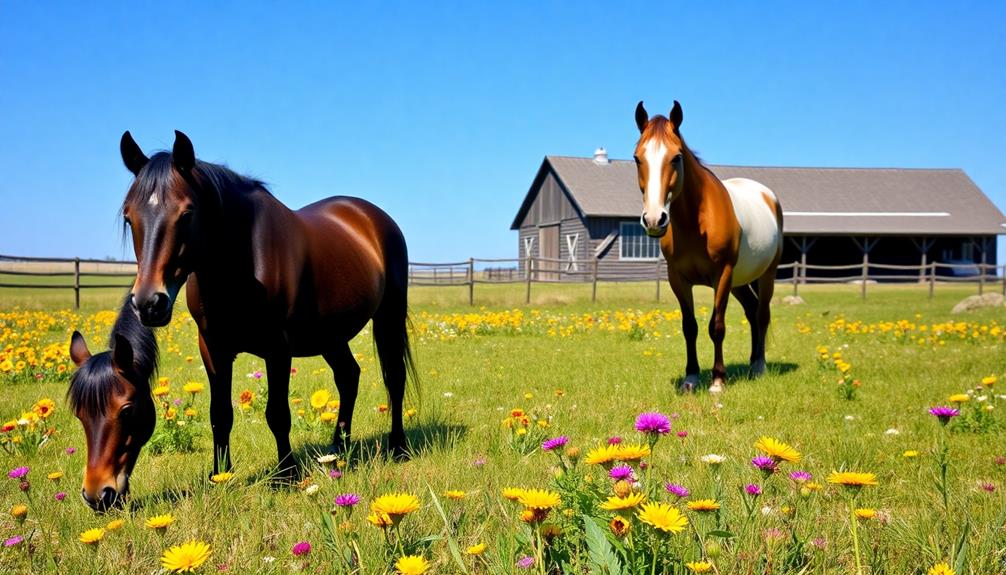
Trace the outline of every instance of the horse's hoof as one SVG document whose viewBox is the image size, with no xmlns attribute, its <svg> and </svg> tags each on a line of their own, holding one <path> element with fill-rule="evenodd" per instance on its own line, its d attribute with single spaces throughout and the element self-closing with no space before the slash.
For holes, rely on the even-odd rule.
<svg viewBox="0 0 1006 575">
<path fill-rule="evenodd" d="M 719 394 L 723 392 L 725 388 L 725 381 L 721 378 L 715 378 L 710 386 L 708 390 L 710 394 Z"/>
<path fill-rule="evenodd" d="M 690 374 L 683 379 L 679 385 L 679 391 L 683 393 L 693 393 L 697 387 L 699 383 L 699 376 L 696 374 Z"/>
<path fill-rule="evenodd" d="M 749 370 L 749 377 L 753 379 L 758 378 L 765 374 L 766 370 L 766 363 L 764 359 L 761 359 L 751 363 Z"/>
</svg>

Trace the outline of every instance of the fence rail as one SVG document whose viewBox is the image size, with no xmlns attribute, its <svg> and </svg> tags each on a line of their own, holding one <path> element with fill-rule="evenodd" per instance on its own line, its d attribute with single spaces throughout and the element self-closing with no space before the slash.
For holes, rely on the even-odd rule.
<svg viewBox="0 0 1006 575">
<path fill-rule="evenodd" d="M 525 284 L 525 302 L 530 303 L 532 284 L 591 283 L 592 301 L 596 301 L 598 282 L 654 282 L 655 298 L 660 302 L 662 285 L 666 282 L 666 263 L 662 258 L 651 262 L 640 262 L 641 267 L 652 266 L 652 274 L 635 270 L 602 270 L 598 259 L 575 260 L 530 257 L 526 258 L 470 258 L 466 261 L 440 263 L 426 262 L 409 262 L 409 282 L 410 286 L 466 287 L 469 304 L 474 305 L 476 284 Z M 861 298 L 866 299 L 868 285 L 880 281 L 926 284 L 931 299 L 938 282 L 964 282 L 977 283 L 978 294 L 983 294 L 987 286 L 1000 285 L 1001 292 L 1006 296 L 1006 265 L 976 263 L 972 264 L 955 264 L 932 262 L 922 265 L 900 265 L 865 262 L 848 265 L 818 265 L 795 262 L 778 265 L 778 271 L 789 271 L 789 277 L 776 279 L 779 284 L 791 284 L 793 295 L 798 295 L 801 284 L 852 283 L 860 285 Z M 136 263 L 74 258 L 70 259 L 26 257 L 0 255 L 0 288 L 45 289 L 73 289 L 75 305 L 79 309 L 81 290 L 103 288 L 129 288 L 133 283 L 81 283 L 82 278 L 131 278 L 135 276 Z M 7 275 L 13 278 L 41 277 L 46 278 L 72 278 L 73 283 L 13 283 L 4 280 Z M 828 275 L 837 272 L 847 272 L 842 275 Z"/>
</svg>

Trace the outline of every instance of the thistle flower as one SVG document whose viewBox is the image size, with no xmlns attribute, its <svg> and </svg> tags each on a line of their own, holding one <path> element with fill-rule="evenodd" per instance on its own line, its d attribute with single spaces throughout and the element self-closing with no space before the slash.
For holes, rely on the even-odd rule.
<svg viewBox="0 0 1006 575">
<path fill-rule="evenodd" d="M 749 484 L 744 487 L 746 493 L 752 497 L 756 497 L 762 494 L 762 490 L 759 485 L 753 484 Z"/>
<path fill-rule="evenodd" d="M 803 484 L 812 479 L 812 474 L 806 471 L 801 470 L 797 470 L 790 473 L 789 478 L 793 481 L 799 484 Z"/>
<path fill-rule="evenodd" d="M 534 557 L 526 555 L 522 557 L 517 561 L 517 567 L 524 569 L 529 569 L 534 565 L 535 561 Z"/>
<path fill-rule="evenodd" d="M 632 467 L 627 465 L 620 465 L 612 468 L 609 472 L 609 477 L 617 481 L 624 480 L 632 480 L 634 473 Z"/>
<path fill-rule="evenodd" d="M 20 535 L 16 535 L 5 540 L 4 543 L 4 547 L 11 547 L 20 544 L 24 539 L 24 537 Z"/>
<path fill-rule="evenodd" d="M 777 461 L 770 457 L 762 455 L 754 457 L 751 461 L 751 464 L 756 468 L 763 472 L 764 474 L 769 475 L 775 472 L 778 465 Z"/>
<path fill-rule="evenodd" d="M 310 554 L 312 548 L 311 544 L 307 541 L 301 541 L 294 544 L 291 550 L 292 554 L 298 557 Z"/>
<path fill-rule="evenodd" d="M 946 425 L 952 417 L 957 417 L 960 413 L 958 409 L 946 406 L 935 406 L 929 409 L 929 413 L 938 418 L 942 425 Z"/>
<path fill-rule="evenodd" d="M 8 473 L 8 477 L 12 479 L 21 479 L 25 477 L 29 472 L 30 468 L 26 466 L 22 466 L 13 469 Z"/>
<path fill-rule="evenodd" d="M 635 427 L 637 431 L 645 434 L 656 435 L 668 434 L 671 430 L 671 421 L 667 416 L 658 412 L 646 412 L 639 415 L 635 422 Z"/>
<path fill-rule="evenodd" d="M 334 501 L 336 506 L 346 508 L 352 508 L 358 504 L 361 498 L 355 493 L 345 493 L 337 496 Z"/>
<path fill-rule="evenodd" d="M 681 485 L 671 483 L 665 484 L 665 489 L 670 493 L 674 495 L 679 499 L 685 498 L 690 495 L 690 491 L 685 487 Z"/>
<path fill-rule="evenodd" d="M 560 436 L 558 437 L 552 438 L 545 441 L 542 445 L 542 449 L 545 451 L 550 451 L 565 446 L 568 442 L 568 436 Z"/>
</svg>

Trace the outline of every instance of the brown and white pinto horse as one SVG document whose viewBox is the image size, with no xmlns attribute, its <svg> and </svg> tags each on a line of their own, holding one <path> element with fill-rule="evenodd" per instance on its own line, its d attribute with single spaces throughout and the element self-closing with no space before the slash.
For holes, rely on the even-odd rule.
<svg viewBox="0 0 1006 575">
<path fill-rule="evenodd" d="M 210 384 L 210 415 L 214 446 L 214 472 L 231 468 L 229 439 L 233 423 L 232 365 L 237 353 L 251 353 L 265 359 L 269 391 L 265 417 L 278 445 L 279 469 L 292 472 L 294 464 L 289 437 L 291 422 L 288 399 L 292 357 L 322 355 L 333 371 L 341 402 L 334 442 L 349 435 L 361 371 L 348 343 L 373 319 L 373 335 L 391 405 L 390 449 L 397 457 L 406 454 L 402 407 L 407 371 L 415 378 L 407 330 L 407 299 L 408 261 L 406 243 L 398 226 L 385 212 L 363 199 L 333 196 L 293 212 L 268 192 L 263 183 L 237 174 L 223 166 L 197 160 L 190 139 L 177 130 L 172 152 L 159 152 L 148 159 L 127 130 L 119 143 L 122 159 L 135 178 L 121 207 L 125 223 L 130 229 L 139 270 L 129 298 L 143 325 L 153 327 L 168 325 L 178 290 L 186 283 L 187 306 L 198 328 L 200 350 Z"/>
<path fill-rule="evenodd" d="M 686 374 L 681 384 L 683 390 L 692 391 L 699 382 L 699 366 L 696 354 L 697 323 L 695 317 L 692 289 L 694 285 L 711 286 L 714 291 L 714 306 L 708 330 L 715 348 L 711 393 L 723 391 L 726 373 L 722 349 L 725 332 L 725 315 L 730 292 L 741 302 L 751 329 L 750 375 L 756 377 L 765 371 L 765 339 L 770 320 L 770 303 L 773 294 L 776 268 L 782 253 L 782 209 L 773 192 L 762 184 L 749 179 L 737 178 L 720 181 L 687 147 L 680 133 L 683 116 L 680 104 L 675 101 L 669 117 L 657 116 L 650 118 L 641 101 L 636 107 L 635 118 L 640 134 L 634 154 L 644 207 L 640 222 L 649 236 L 661 238 L 661 249 L 667 261 L 669 283 L 680 305 L 687 353 Z"/>
</svg>

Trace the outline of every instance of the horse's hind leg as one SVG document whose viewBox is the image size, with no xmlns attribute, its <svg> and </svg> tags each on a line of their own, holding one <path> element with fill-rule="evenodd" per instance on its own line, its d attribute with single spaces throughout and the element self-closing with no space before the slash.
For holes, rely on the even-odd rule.
<svg viewBox="0 0 1006 575">
<path fill-rule="evenodd" d="M 403 406 L 407 369 L 406 363 L 408 358 L 407 309 L 404 297 L 396 297 L 388 295 L 373 319 L 373 333 L 385 385 L 388 392 L 392 422 L 389 440 L 389 448 L 396 459 L 403 459 L 407 454 L 403 420 Z"/>
<path fill-rule="evenodd" d="M 289 404 L 289 383 L 291 363 L 291 356 L 284 354 L 277 354 L 266 358 L 266 365 L 268 381 L 268 399 L 266 409 L 266 417 L 267 423 L 276 440 L 278 455 L 278 468 L 280 476 L 292 478 L 296 472 L 296 466 L 292 453 L 290 441 L 291 418 Z"/>
<path fill-rule="evenodd" d="M 751 348 L 749 376 L 756 377 L 762 373 L 756 373 L 756 365 L 761 359 L 761 371 L 764 371 L 764 348 L 763 333 L 758 319 L 759 300 L 754 290 L 757 284 L 753 283 L 731 289 L 733 294 L 743 307 L 751 332 Z"/>
<path fill-rule="evenodd" d="M 774 293 L 776 270 L 774 264 L 771 269 L 758 280 L 758 302 L 757 315 L 759 334 L 759 346 L 757 355 L 752 351 L 751 373 L 753 377 L 761 376 L 766 370 L 765 350 L 766 346 L 767 333 L 771 319 L 771 303 Z"/>
<path fill-rule="evenodd" d="M 331 351 L 322 355 L 333 371 L 335 383 L 340 395 L 340 402 L 338 414 L 338 424 L 332 439 L 332 445 L 335 451 L 347 451 L 349 447 L 353 414 L 358 391 L 361 370 L 347 343 L 341 344 Z"/>
</svg>

